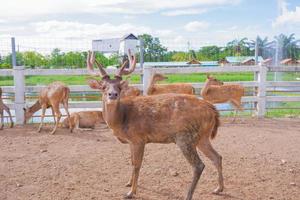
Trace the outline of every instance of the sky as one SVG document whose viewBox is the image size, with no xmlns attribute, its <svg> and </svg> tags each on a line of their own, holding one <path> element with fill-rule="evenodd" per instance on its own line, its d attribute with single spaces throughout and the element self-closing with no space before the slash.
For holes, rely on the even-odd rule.
<svg viewBox="0 0 300 200">
<path fill-rule="evenodd" d="M 128 33 L 140 34 L 147 33 L 160 38 L 163 44 L 169 47 L 169 49 L 183 49 L 191 46 L 195 48 L 206 45 L 225 45 L 228 41 L 245 37 L 249 39 L 253 39 L 258 35 L 263 37 L 267 36 L 271 39 L 276 35 L 280 33 L 288 34 L 295 33 L 296 37 L 300 38 L 300 0 L 8 0 L 0 0 L 0 38 L 11 37 L 30 39 L 47 38 L 51 39 L 56 38 L 78 40 L 104 39 L 109 38 L 120 37 Z"/>
</svg>

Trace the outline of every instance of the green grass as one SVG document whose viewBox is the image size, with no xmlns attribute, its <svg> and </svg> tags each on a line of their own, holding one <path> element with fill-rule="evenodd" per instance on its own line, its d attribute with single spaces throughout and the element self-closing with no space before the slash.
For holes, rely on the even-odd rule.
<svg viewBox="0 0 300 200">
<path fill-rule="evenodd" d="M 58 75 L 54 76 L 26 76 L 26 85 L 46 85 L 54 81 L 61 81 L 69 85 L 87 85 L 86 81 L 88 77 L 88 76 L 81 75 L 83 76 L 69 76 Z M 175 74 L 167 75 L 169 79 L 165 81 L 165 83 L 184 82 L 204 82 L 206 78 L 206 74 L 202 74 L 196 73 L 198 74 Z M 225 73 L 221 74 L 211 74 L 220 80 L 225 81 L 252 81 L 253 79 L 253 74 L 251 73 Z M 0 86 L 12 86 L 13 84 L 13 78 L 11 77 L 0 77 Z M 139 75 L 132 75 L 130 78 L 130 82 L 133 83 L 140 83 L 141 79 Z"/>
<path fill-rule="evenodd" d="M 280 106 L 278 107 L 284 108 L 286 109 L 269 109 L 268 108 L 266 117 L 293 117 L 300 116 L 300 106 L 300 102 L 282 102 Z M 299 108 L 299 109 L 295 109 L 295 108 Z"/>
</svg>

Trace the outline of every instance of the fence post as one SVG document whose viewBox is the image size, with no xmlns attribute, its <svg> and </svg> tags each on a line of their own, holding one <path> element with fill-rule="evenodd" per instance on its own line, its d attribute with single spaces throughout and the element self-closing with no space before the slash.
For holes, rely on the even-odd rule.
<svg viewBox="0 0 300 200">
<path fill-rule="evenodd" d="M 260 117 L 264 117 L 266 112 L 266 85 L 267 71 L 267 67 L 263 65 L 262 65 L 260 66 L 259 67 L 259 72 L 257 76 L 258 84 L 258 91 L 257 95 L 258 99 L 257 106 L 257 116 Z"/>
<path fill-rule="evenodd" d="M 143 71 L 143 94 L 146 95 L 148 88 L 149 87 L 151 78 L 152 78 L 153 72 L 152 66 L 144 66 Z"/>
<path fill-rule="evenodd" d="M 144 43 L 143 39 L 140 39 L 139 41 L 140 45 L 139 43 L 140 51 L 140 68 L 143 69 L 144 63 Z M 143 82 L 143 74 L 140 75 L 141 81 L 142 84 Z"/>
<path fill-rule="evenodd" d="M 25 105 L 25 81 L 24 66 L 17 66 L 16 56 L 15 45 L 15 38 L 11 38 L 12 52 L 12 62 L 13 68 L 14 74 L 13 72 L 14 78 L 14 83 L 15 89 L 14 87 L 15 95 L 15 104 L 14 102 L 16 120 L 16 124 L 23 124 L 24 118 L 24 111 L 23 109 Z"/>
</svg>

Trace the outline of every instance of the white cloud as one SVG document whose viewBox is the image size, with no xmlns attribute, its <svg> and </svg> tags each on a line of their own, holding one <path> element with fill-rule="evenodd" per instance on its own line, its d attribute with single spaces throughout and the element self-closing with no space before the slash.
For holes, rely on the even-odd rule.
<svg viewBox="0 0 300 200">
<path fill-rule="evenodd" d="M 290 10 L 287 9 L 287 5 L 285 1 L 281 1 L 280 7 L 281 15 L 277 17 L 273 23 L 272 24 L 273 28 L 276 28 L 281 26 L 290 25 L 298 25 L 300 28 L 300 6 L 296 6 L 295 10 L 294 11 Z"/>
<path fill-rule="evenodd" d="M 104 38 L 120 37 L 124 34 L 129 33 L 139 34 L 144 33 L 150 33 L 151 29 L 147 27 L 143 26 L 138 26 L 128 23 L 121 24 L 115 25 L 109 23 L 99 24 L 85 24 L 77 22 L 65 21 L 59 21 L 53 20 L 51 21 L 44 21 L 31 24 L 36 33 L 40 36 L 49 37 L 75 38 L 93 38 L 97 37 Z"/>
<path fill-rule="evenodd" d="M 190 22 L 184 26 L 184 29 L 189 32 L 194 32 L 207 29 L 209 27 L 209 23 L 204 21 L 194 21 Z"/>
<path fill-rule="evenodd" d="M 173 10 L 162 12 L 162 15 L 169 16 L 175 16 L 186 15 L 190 15 L 201 14 L 207 12 L 207 9 L 203 9 L 199 8 L 200 9 L 189 8 L 191 9 L 183 9 Z"/>
<path fill-rule="evenodd" d="M 189 10 L 195 13 L 209 7 L 234 5 L 240 2 L 240 0 L 184 0 L 186 1 L 178 0 L 163 0 L 165 1 L 157 0 L 135 0 L 137 1 L 129 0 L 75 0 L 35 0 L 10 0 L 5 2 L 0 8 L 0 18 L 3 17 L 18 20 L 26 18 L 34 18 L 38 16 L 47 16 L 53 14 L 66 14 L 91 13 L 100 15 L 103 14 L 127 14 L 131 15 L 142 14 L 146 14 L 158 12 L 162 12 L 165 14 L 174 15 L 186 13 L 184 10 L 188 11 Z"/>
</svg>

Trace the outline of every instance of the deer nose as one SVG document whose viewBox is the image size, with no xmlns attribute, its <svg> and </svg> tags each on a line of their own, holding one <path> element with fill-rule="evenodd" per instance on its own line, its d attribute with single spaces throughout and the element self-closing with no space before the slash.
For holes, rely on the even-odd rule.
<svg viewBox="0 0 300 200">
<path fill-rule="evenodd" d="M 118 93 L 113 92 L 109 92 L 111 93 L 108 93 L 109 99 L 113 100 L 116 99 L 117 99 L 118 95 Z"/>
</svg>

